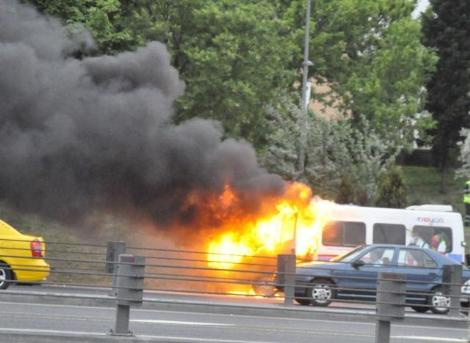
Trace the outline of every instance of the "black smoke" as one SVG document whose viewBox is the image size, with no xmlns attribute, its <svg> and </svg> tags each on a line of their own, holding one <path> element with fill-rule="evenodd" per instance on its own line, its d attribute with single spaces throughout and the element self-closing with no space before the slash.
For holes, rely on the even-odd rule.
<svg viewBox="0 0 470 343">
<path fill-rule="evenodd" d="M 189 222 L 198 209 L 197 204 L 188 209 L 184 203 L 191 192 L 200 190 L 221 193 L 228 182 L 250 207 L 255 207 L 265 195 L 279 194 L 283 189 L 283 181 L 277 176 L 269 174 L 258 166 L 254 150 L 248 143 L 222 138 L 223 133 L 219 124 L 211 120 L 195 119 L 176 125 L 172 123 L 175 99 L 184 93 L 184 84 L 179 78 L 177 70 L 171 66 L 169 53 L 162 43 L 152 42 L 134 52 L 127 52 L 112 56 L 89 57 L 78 60 L 70 57 L 77 49 L 94 44 L 87 32 L 72 38 L 59 20 L 39 14 L 35 9 L 21 4 L 14 0 L 0 0 L 0 200 L 20 210 L 67 222 L 80 222 L 93 213 L 100 212 L 134 216 L 148 216 L 158 223 L 185 220 Z"/>
</svg>

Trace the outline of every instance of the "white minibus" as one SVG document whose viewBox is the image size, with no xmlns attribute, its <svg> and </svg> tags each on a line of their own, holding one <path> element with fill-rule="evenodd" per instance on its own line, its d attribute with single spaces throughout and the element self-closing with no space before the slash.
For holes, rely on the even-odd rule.
<svg viewBox="0 0 470 343">
<path fill-rule="evenodd" d="M 436 250 L 461 263 L 465 263 L 465 243 L 463 222 L 460 213 L 453 211 L 452 206 L 442 205 L 421 205 L 413 206 L 403 209 L 379 208 L 332 204 L 328 209 L 328 219 L 323 226 L 321 237 L 318 242 L 317 259 L 322 260 L 328 260 L 334 257 L 348 252 L 358 245 L 369 244 L 389 244 L 416 245 Z"/>
</svg>

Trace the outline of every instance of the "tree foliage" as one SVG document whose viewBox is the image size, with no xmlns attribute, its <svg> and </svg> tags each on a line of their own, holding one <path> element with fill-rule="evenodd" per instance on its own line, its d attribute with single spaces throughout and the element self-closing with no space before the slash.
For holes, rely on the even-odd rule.
<svg viewBox="0 0 470 343">
<path fill-rule="evenodd" d="M 72 27 L 77 23 L 84 24 L 92 33 L 98 45 L 97 54 L 134 49 L 154 39 L 167 44 L 173 62 L 186 84 L 186 93 L 178 100 L 176 120 L 180 121 L 197 116 L 221 121 L 227 136 L 244 138 L 255 144 L 266 167 L 288 178 L 297 177 L 295 173 L 298 107 L 296 97 L 282 95 L 298 90 L 304 35 L 305 0 L 55 0 L 22 0 L 32 2 L 41 10 L 61 17 Z M 416 0 L 314 0 L 313 5 L 310 38 L 310 59 L 315 63 L 310 73 L 318 82 L 326 84 L 331 91 L 323 94 L 313 93 L 315 100 L 322 102 L 346 118 L 337 122 L 322 120 L 311 112 L 307 148 L 307 173 L 300 178 L 343 198 L 347 202 L 370 203 L 375 196 L 378 176 L 389 164 L 396 152 L 411 142 L 411 133 L 419 121 L 417 117 L 423 106 L 424 84 L 436 61 L 434 53 L 421 44 L 420 22 L 410 17 Z"/>
<path fill-rule="evenodd" d="M 404 182 L 404 178 L 402 173 L 400 169 L 396 166 L 389 169 L 382 173 L 378 183 L 377 196 L 375 203 L 378 206 L 382 207 L 399 208 L 403 208 L 407 206 L 407 188 Z"/>
<path fill-rule="evenodd" d="M 58 1 L 30 0 L 40 8 L 50 14 L 62 16 L 69 23 L 82 22 L 91 30 L 97 41 L 101 53 L 112 53 L 136 48 L 154 39 L 166 43 L 172 55 L 174 65 L 187 85 L 185 95 L 179 99 L 177 120 L 185 120 L 196 116 L 220 120 L 228 136 L 242 137 L 262 146 L 267 135 L 264 114 L 265 107 L 276 100 L 279 90 L 292 84 L 296 71 L 285 67 L 299 48 L 290 38 L 289 29 L 278 15 L 277 2 L 265 0 L 145 0 L 126 1 L 108 0 L 90 1 L 86 0 Z"/>
<path fill-rule="evenodd" d="M 359 126 L 350 119 L 345 118 L 333 121 L 320 118 L 311 114 L 308 134 L 306 152 L 306 172 L 302 180 L 311 184 L 319 190 L 321 194 L 336 198 L 337 202 L 348 203 L 373 204 L 377 191 L 377 186 L 380 175 L 392 165 L 397 154 L 403 148 L 392 141 L 393 135 L 385 136 L 379 133 L 371 126 L 366 118 L 359 118 Z M 301 110 L 297 105 L 285 98 L 281 107 L 269 109 L 270 126 L 274 132 L 269 143 L 269 147 L 261 154 L 263 163 L 270 169 L 287 178 L 294 178 L 296 172 L 295 168 L 296 164 L 297 120 Z"/>
<path fill-rule="evenodd" d="M 456 145 L 461 139 L 460 133 L 461 127 L 469 127 L 470 97 L 470 2 L 466 0 L 430 0 L 432 7 L 423 17 L 424 42 L 429 47 L 435 49 L 439 57 L 436 72 L 427 84 L 428 94 L 426 107 L 438 124 L 432 132 L 434 134 L 433 149 L 436 161 L 443 175 L 441 187 L 442 191 L 446 190 L 448 167 L 455 161 L 456 153 Z"/>
<path fill-rule="evenodd" d="M 315 65 L 312 71 L 316 79 L 329 85 L 333 91 L 322 99 L 320 94 L 316 94 L 317 99 L 327 102 L 336 97 L 340 99 L 338 110 L 345 114 L 357 118 L 365 116 L 373 127 L 380 132 L 387 132 L 392 128 L 397 134 L 396 139 L 401 142 L 411 142 L 413 128 L 412 123 L 419 121 L 416 115 L 423 107 L 422 99 L 425 93 L 423 86 L 436 61 L 435 55 L 421 44 L 421 27 L 419 22 L 411 17 L 416 1 L 408 0 L 391 1 L 387 0 L 316 0 L 312 18 L 311 47 L 310 56 Z M 291 2 L 291 7 L 298 9 L 290 11 L 292 23 L 299 22 L 299 11 L 301 0 Z"/>
<path fill-rule="evenodd" d="M 459 161 L 461 164 L 457 171 L 457 176 L 462 176 L 468 178 L 470 178 L 470 130 L 468 129 L 462 129 L 460 133 L 463 138 L 464 136 L 464 140 L 460 146 L 459 157 Z"/>
<path fill-rule="evenodd" d="M 302 58 L 305 0 L 97 0 L 60 0 L 54 1 L 28 0 L 45 12 L 63 17 L 68 24 L 82 23 L 91 30 L 99 46 L 99 53 L 112 53 L 136 48 L 151 40 L 158 40 L 168 45 L 174 63 L 187 85 L 186 93 L 179 101 L 177 119 L 182 120 L 197 116 L 220 120 L 229 136 L 244 137 L 260 148 L 265 145 L 271 132 L 266 129 L 265 110 L 269 104 L 276 104 L 280 94 L 291 88 L 296 77 L 300 80 L 299 69 Z M 420 110 L 424 79 L 434 63 L 433 56 L 420 42 L 420 23 L 410 17 L 415 0 L 315 0 L 312 13 L 310 55 L 315 65 L 312 71 L 316 79 L 329 84 L 333 91 L 326 97 L 316 94 L 317 99 L 328 102 L 336 97 L 341 99 L 338 111 L 360 117 L 364 115 L 375 128 L 385 132 L 392 126 L 400 140 L 410 126 L 410 119 Z"/>
</svg>

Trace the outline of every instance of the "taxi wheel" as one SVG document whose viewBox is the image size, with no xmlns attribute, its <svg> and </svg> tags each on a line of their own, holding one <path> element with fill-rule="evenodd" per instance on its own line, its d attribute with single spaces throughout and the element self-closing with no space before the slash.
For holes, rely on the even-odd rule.
<svg viewBox="0 0 470 343">
<path fill-rule="evenodd" d="M 311 286 L 307 289 L 307 293 L 310 298 L 311 302 L 314 306 L 321 306 L 325 307 L 329 305 L 334 297 L 334 286 L 333 282 L 327 279 L 314 279 Z"/>
<path fill-rule="evenodd" d="M 450 302 L 450 298 L 449 296 L 444 294 L 442 289 L 439 287 L 434 290 L 432 294 L 429 298 L 429 302 L 431 311 L 436 314 L 445 314 L 449 312 Z"/>
<path fill-rule="evenodd" d="M 0 289 L 4 289 L 8 288 L 9 284 L 9 282 L 5 280 L 11 280 L 11 272 L 10 267 L 6 264 L 2 262 L 0 262 Z"/>
</svg>

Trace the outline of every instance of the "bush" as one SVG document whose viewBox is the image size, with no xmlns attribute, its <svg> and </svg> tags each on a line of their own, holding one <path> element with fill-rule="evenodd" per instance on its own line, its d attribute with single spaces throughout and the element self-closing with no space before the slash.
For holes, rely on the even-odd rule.
<svg viewBox="0 0 470 343">
<path fill-rule="evenodd" d="M 401 171 L 398 167 L 394 166 L 387 171 L 383 173 L 379 179 L 376 200 L 376 206 L 384 207 L 397 208 L 402 208 L 407 206 L 407 190 L 406 186 L 404 182 L 404 177 Z"/>
</svg>

